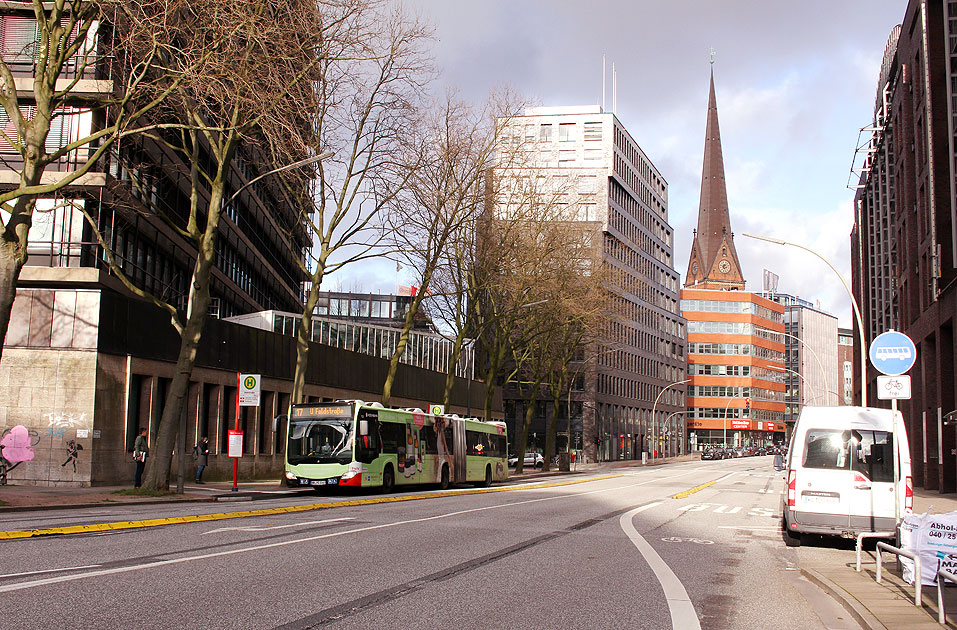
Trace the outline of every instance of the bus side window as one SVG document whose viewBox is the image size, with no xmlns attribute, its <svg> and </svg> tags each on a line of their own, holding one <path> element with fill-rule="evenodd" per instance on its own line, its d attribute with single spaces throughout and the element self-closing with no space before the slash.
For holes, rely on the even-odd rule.
<svg viewBox="0 0 957 630">
<path fill-rule="evenodd" d="M 437 455 L 438 451 L 437 448 L 437 438 L 434 425 L 430 425 L 420 432 L 420 437 L 422 435 L 425 446 L 425 454 L 433 455 Z"/>
<path fill-rule="evenodd" d="M 368 424 L 368 431 L 366 435 L 359 435 L 357 438 L 356 459 L 361 462 L 366 463 L 371 463 L 379 454 L 380 449 L 379 430 L 379 422 L 376 420 L 367 420 Z"/>
<path fill-rule="evenodd" d="M 397 454 L 399 445 L 403 443 L 405 435 L 404 425 L 390 422 L 380 422 L 380 431 L 382 443 L 382 453 Z"/>
<path fill-rule="evenodd" d="M 454 440 L 453 435 L 453 431 L 451 426 L 447 426 L 444 431 L 445 435 L 446 444 L 449 452 L 449 454 L 454 454 L 455 450 Z"/>
</svg>

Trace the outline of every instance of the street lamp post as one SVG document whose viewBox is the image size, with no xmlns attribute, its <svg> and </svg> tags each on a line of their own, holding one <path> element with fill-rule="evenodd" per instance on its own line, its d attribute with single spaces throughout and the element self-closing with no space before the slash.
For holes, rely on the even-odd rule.
<svg viewBox="0 0 957 630">
<path fill-rule="evenodd" d="M 663 388 L 659 393 L 654 402 L 652 410 L 652 433 L 655 437 L 655 454 L 658 449 L 657 439 L 655 414 L 657 405 L 664 392 L 670 388 L 673 387 L 690 382 L 691 379 L 686 379 L 681 381 L 673 383 Z"/>
<path fill-rule="evenodd" d="M 690 413 L 689 411 L 685 410 L 673 412 L 668 415 L 665 420 L 666 425 L 673 416 L 680 415 Z M 680 446 L 683 446 L 679 440 L 679 455 L 681 454 L 680 450 Z"/>
<path fill-rule="evenodd" d="M 856 319 L 858 325 L 861 349 L 860 350 L 862 399 L 862 405 L 867 407 L 867 389 L 866 362 L 867 352 L 863 320 L 858 304 L 849 285 L 843 276 L 832 263 L 819 253 L 805 246 L 780 239 L 744 233 L 743 236 L 776 244 L 793 246 L 806 251 L 816 256 L 828 265 L 841 281 L 850 299 Z"/>
</svg>

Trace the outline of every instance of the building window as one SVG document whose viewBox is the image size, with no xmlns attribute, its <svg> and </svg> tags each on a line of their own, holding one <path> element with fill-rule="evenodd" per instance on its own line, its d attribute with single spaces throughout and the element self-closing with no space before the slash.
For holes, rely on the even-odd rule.
<svg viewBox="0 0 957 630">
<path fill-rule="evenodd" d="M 541 124 L 539 130 L 539 140 L 542 142 L 551 142 L 553 139 L 553 125 L 549 124 Z"/>
<path fill-rule="evenodd" d="M 600 141 L 602 138 L 602 126 L 600 122 L 586 122 L 584 125 L 584 141 Z"/>
<path fill-rule="evenodd" d="M 575 134 L 574 130 L 575 126 L 575 123 L 563 123 L 559 125 L 559 141 L 565 142 L 566 141 L 575 141 Z"/>
<path fill-rule="evenodd" d="M 576 158 L 576 150 L 560 150 L 559 153 L 559 164 L 565 163 L 574 162 Z"/>
<path fill-rule="evenodd" d="M 584 160 L 600 160 L 602 157 L 602 149 L 584 149 Z"/>
</svg>

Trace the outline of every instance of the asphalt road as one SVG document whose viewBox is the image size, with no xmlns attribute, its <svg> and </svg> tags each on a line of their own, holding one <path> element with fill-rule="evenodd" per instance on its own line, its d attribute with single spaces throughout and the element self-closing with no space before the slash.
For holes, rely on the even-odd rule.
<svg viewBox="0 0 957 630">
<path fill-rule="evenodd" d="M 1 530 L 42 528 L 56 525 L 138 520 L 340 502 L 338 507 L 163 526 L 0 542 L 0 627 L 31 628 L 409 628 L 572 628 L 725 629 L 778 628 L 843 630 L 857 627 L 837 604 L 799 575 L 800 559 L 847 551 L 827 548 L 786 549 L 780 534 L 781 475 L 772 471 L 770 457 L 623 469 L 512 486 L 494 492 L 417 490 L 388 495 L 304 496 L 257 503 L 156 505 L 6 514 L 0 521 Z M 356 505 L 354 499 L 405 499 Z"/>
</svg>

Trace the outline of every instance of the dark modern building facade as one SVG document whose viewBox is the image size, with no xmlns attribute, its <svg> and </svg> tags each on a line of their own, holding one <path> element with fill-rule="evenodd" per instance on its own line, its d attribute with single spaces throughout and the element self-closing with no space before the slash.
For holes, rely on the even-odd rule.
<svg viewBox="0 0 957 630">
<path fill-rule="evenodd" d="M 899 402 L 909 430 L 915 484 L 927 489 L 951 492 L 957 490 L 957 442 L 953 417 L 956 391 L 954 323 L 957 316 L 957 175 L 957 100 L 957 2 L 950 0 L 908 1 L 902 23 L 890 32 L 877 85 L 873 120 L 863 130 L 866 142 L 860 143 L 854 227 L 851 235 L 853 289 L 861 309 L 866 343 L 891 328 L 907 334 L 917 346 L 916 364 L 910 371 L 913 398 Z M 866 368 L 867 405 L 888 407 L 890 402 L 877 400 L 876 370 Z M 855 399 L 861 401 L 861 368 L 855 364 Z M 858 329 L 855 324 L 855 357 L 860 352 Z"/>
</svg>

